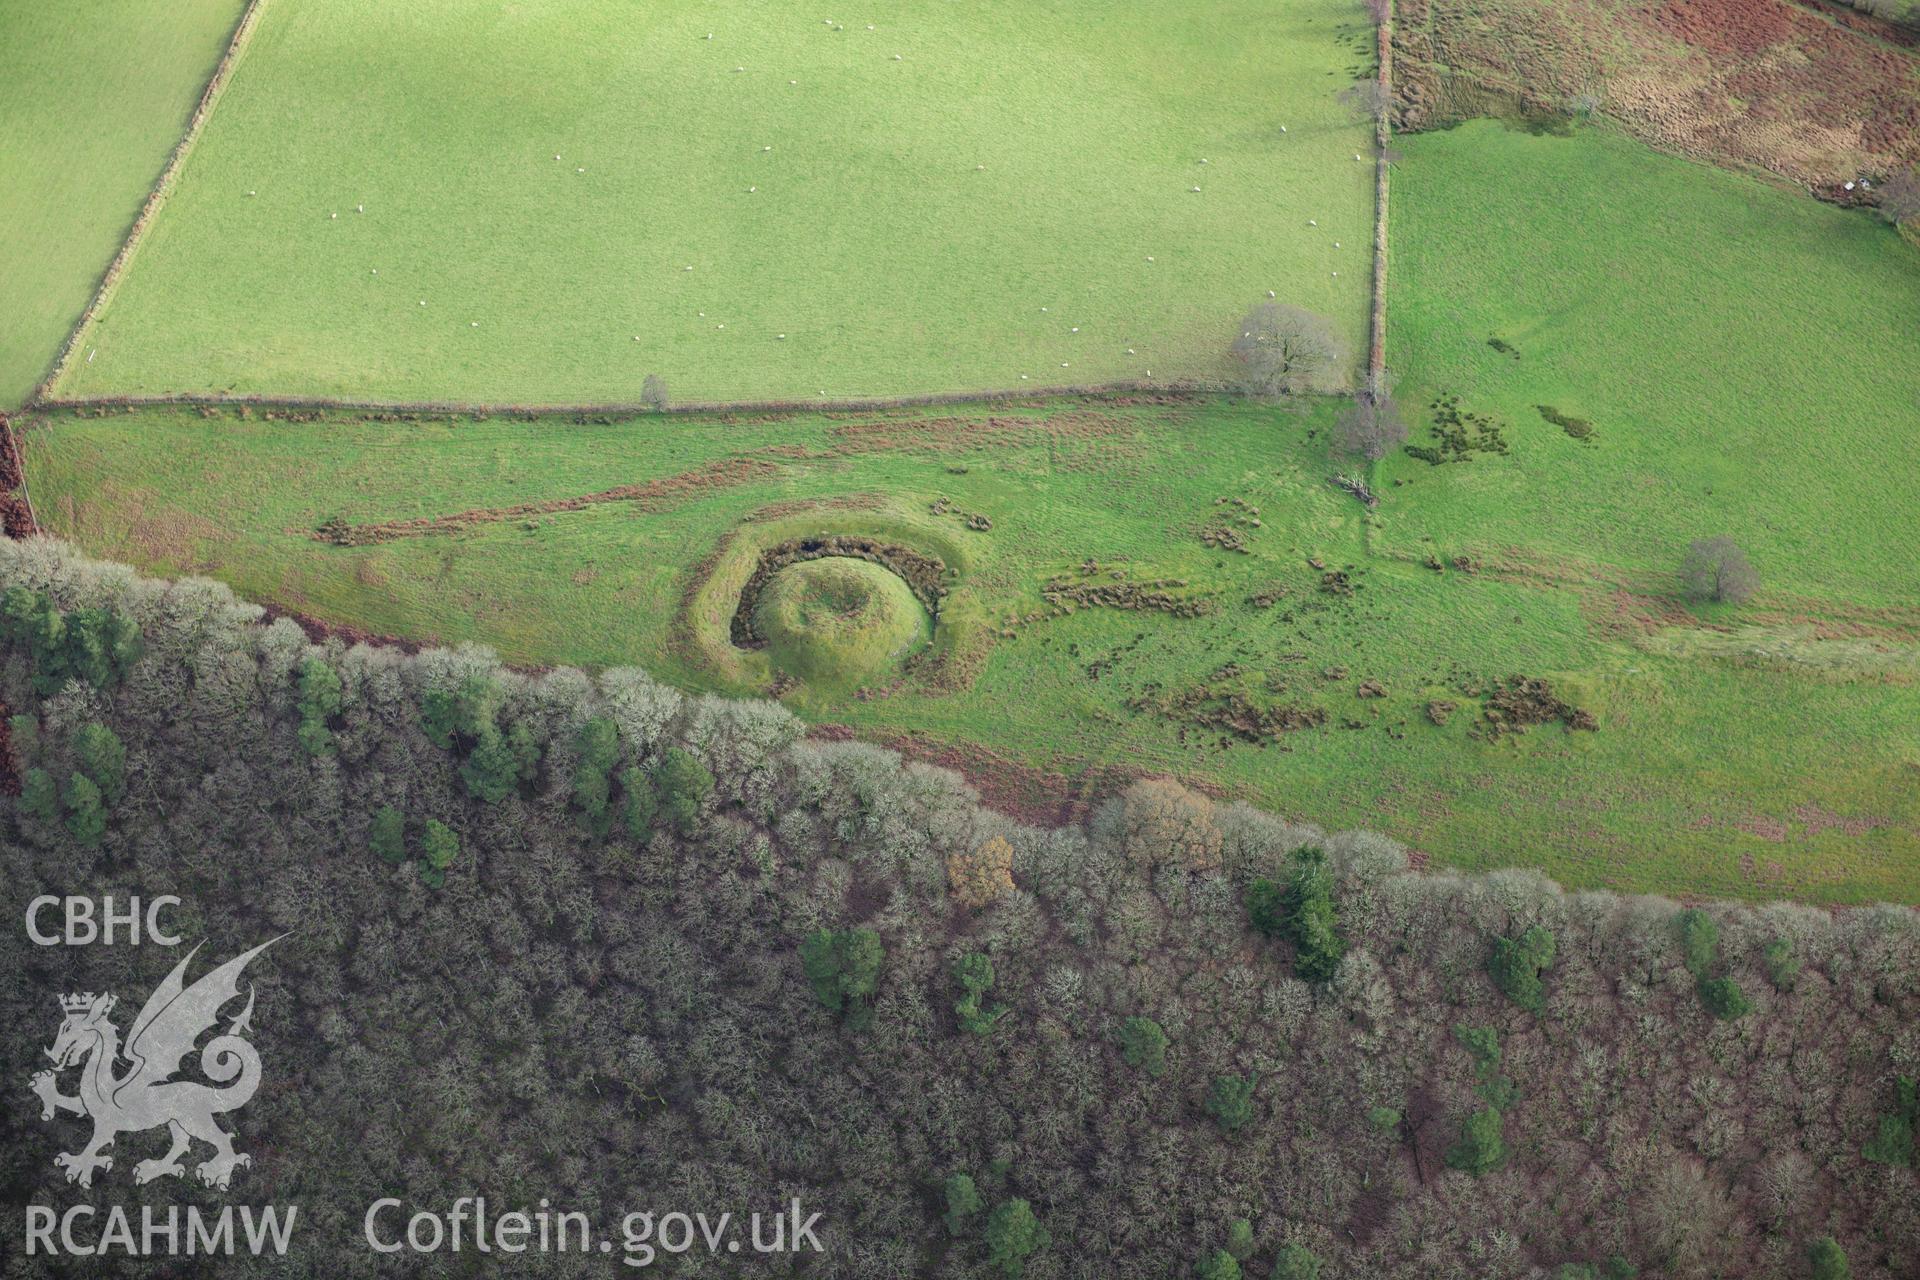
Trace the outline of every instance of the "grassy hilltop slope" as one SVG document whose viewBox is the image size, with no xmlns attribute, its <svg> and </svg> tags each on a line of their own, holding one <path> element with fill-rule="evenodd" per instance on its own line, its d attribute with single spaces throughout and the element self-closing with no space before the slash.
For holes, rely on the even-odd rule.
<svg viewBox="0 0 1920 1280">
<path fill-rule="evenodd" d="M 62 343 L 81 314 L 186 123 L 244 6 L 237 0 L 0 0 L 0 48 L 6 49 L 6 70 L 0 84 L 0 273 L 0 411 L 22 403 L 49 370 Z"/>
<path fill-rule="evenodd" d="M 557 404 L 636 399 L 644 375 L 659 372 L 683 401 L 886 394 L 1214 375 L 1231 324 L 1265 290 L 1335 318 L 1356 349 L 1362 337 L 1372 188 L 1365 133 L 1332 98 L 1373 63 L 1362 12 L 1348 0 L 1162 5 L 1128 1 L 894 5 L 833 15 L 746 2 L 505 7 L 476 1 L 273 0 L 174 197 L 88 341 L 100 354 L 63 379 L 62 396 L 189 391 Z"/>
<path fill-rule="evenodd" d="M 1168 407 L 1065 403 L 977 412 L 458 422 L 270 421 L 171 410 L 53 421 L 27 435 L 37 506 L 57 533 L 147 568 L 210 573 L 261 599 L 376 632 L 489 644 L 522 663 L 636 664 L 682 687 L 783 694 L 804 717 L 953 748 L 986 780 L 1026 765 L 1111 787 L 1102 770 L 1174 772 L 1328 822 L 1384 828 L 1453 866 L 1539 865 L 1567 884 L 1747 896 L 1912 900 L 1920 888 L 1920 796 L 1913 769 L 1920 649 L 1913 636 L 1799 643 L 1836 669 L 1757 660 L 1670 599 L 1671 583 L 1555 582 L 1503 571 L 1504 554 L 1467 573 L 1369 551 L 1365 508 L 1328 484 L 1330 403 L 1299 419 L 1229 400 Z M 952 570 L 931 649 L 901 677 L 877 674 L 862 697 L 775 644 L 760 653 L 733 646 L 727 628 L 758 550 L 825 535 L 856 536 L 934 556 Z M 1547 722 L 1519 734 L 1493 733 L 1494 683 L 1518 674 L 1544 680 L 1598 732 Z M 1660 621 L 1640 631 L 1614 625 L 1621 608 L 1653 610 Z M 1389 489 L 1380 519 L 1391 526 L 1400 491 Z"/>
</svg>

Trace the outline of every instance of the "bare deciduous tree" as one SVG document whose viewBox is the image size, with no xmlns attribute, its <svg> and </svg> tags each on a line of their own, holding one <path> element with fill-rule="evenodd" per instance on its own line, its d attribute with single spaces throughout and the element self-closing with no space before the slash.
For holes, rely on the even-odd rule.
<svg viewBox="0 0 1920 1280">
<path fill-rule="evenodd" d="M 1390 105 L 1391 99 L 1386 89 L 1376 80 L 1371 79 L 1355 83 L 1336 94 L 1336 100 L 1358 120 L 1367 121 L 1376 121 L 1384 116 Z"/>
<path fill-rule="evenodd" d="M 1759 576 L 1741 548 L 1728 536 L 1692 541 L 1682 561 L 1680 574 L 1684 590 L 1689 597 L 1699 600 L 1739 604 L 1747 602 L 1758 589 Z"/>
<path fill-rule="evenodd" d="M 667 409 L 669 402 L 668 390 L 664 379 L 656 374 L 648 374 L 644 380 L 641 391 L 641 400 L 644 405 L 657 411 Z"/>
<path fill-rule="evenodd" d="M 1192 791 L 1169 779 L 1145 779 L 1131 785 L 1121 798 L 1126 854 L 1139 866 L 1148 868 L 1170 861 L 1182 863 L 1192 869 L 1203 870 L 1219 866 L 1223 838 L 1215 820 L 1213 802 L 1204 795 Z"/>
<path fill-rule="evenodd" d="M 1258 305 L 1245 316 L 1229 353 L 1240 371 L 1240 385 L 1248 394 L 1274 398 L 1305 394 L 1317 388 L 1322 378 L 1342 361 L 1341 344 L 1328 319 L 1297 307 L 1269 302 Z"/>
<path fill-rule="evenodd" d="M 1384 24 L 1390 20 L 1392 15 L 1393 0 L 1366 0 L 1366 6 L 1370 21 L 1376 26 Z"/>
<path fill-rule="evenodd" d="M 1363 391 L 1335 423 L 1334 444 L 1340 451 L 1377 461 L 1406 442 L 1409 430 L 1396 402 L 1390 395 Z"/>
<path fill-rule="evenodd" d="M 1913 0 L 1849 0 L 1853 8 L 1885 21 L 1911 27 L 1920 27 L 1920 4 Z"/>
<path fill-rule="evenodd" d="M 1882 216 L 1896 225 L 1920 219 L 1920 168 L 1910 167 L 1888 178 L 1877 190 L 1877 207 Z"/>
</svg>

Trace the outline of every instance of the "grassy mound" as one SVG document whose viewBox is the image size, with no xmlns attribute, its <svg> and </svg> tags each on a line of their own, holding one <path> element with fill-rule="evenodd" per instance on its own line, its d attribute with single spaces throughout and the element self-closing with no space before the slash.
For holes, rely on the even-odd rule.
<svg viewBox="0 0 1920 1280">
<path fill-rule="evenodd" d="M 856 685 L 886 678 L 903 659 L 926 644 L 932 631 L 928 614 L 903 580 L 881 565 L 846 557 L 831 557 L 790 565 L 767 583 L 753 611 L 754 626 L 776 670 L 817 685 Z"/>
</svg>

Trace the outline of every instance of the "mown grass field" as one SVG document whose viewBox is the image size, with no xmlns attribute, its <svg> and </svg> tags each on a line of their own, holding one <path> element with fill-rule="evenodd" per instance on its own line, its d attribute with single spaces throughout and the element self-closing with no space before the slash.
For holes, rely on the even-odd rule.
<svg viewBox="0 0 1920 1280">
<path fill-rule="evenodd" d="M 747 2 L 501 6 L 476 0 L 271 0 L 171 199 L 86 342 L 94 360 L 70 366 L 60 396 L 226 392 L 497 404 L 635 401 L 646 374 L 660 373 L 680 401 L 837 397 L 1216 376 L 1235 321 L 1267 292 L 1331 317 L 1358 351 L 1363 334 L 1372 192 L 1366 132 L 1335 104 L 1334 93 L 1371 69 L 1370 35 L 1353 0 L 1157 5 L 1131 0 L 1006 0 L 808 12 Z"/>
<path fill-rule="evenodd" d="M 702 566 L 731 535 L 773 522 L 831 533 L 855 527 L 946 549 L 974 612 L 951 620 L 983 643 L 965 688 L 945 693 L 909 681 L 883 697 L 794 689 L 787 700 L 809 720 L 848 723 L 871 735 L 986 747 L 973 758 L 1097 779 L 1102 768 L 1172 772 L 1319 822 L 1372 826 L 1410 839 L 1442 865 L 1538 865 L 1564 882 L 1686 894 L 1920 900 L 1920 796 L 1912 727 L 1920 721 L 1919 655 L 1911 636 L 1729 638 L 1684 614 L 1641 629 L 1614 626 L 1620 594 L 1607 585 L 1445 569 L 1370 552 L 1366 510 L 1327 483 L 1330 403 L 1297 417 L 1229 400 L 1171 407 L 1072 402 L 964 413 L 643 418 L 631 421 L 277 422 L 172 410 L 42 421 L 26 437 L 36 504 L 55 532 L 153 571 L 214 573 L 248 595 L 338 622 L 440 642 L 483 641 L 523 663 L 639 664 L 685 687 L 751 691 L 717 672 L 687 640 L 683 608 Z M 1488 680 L 1535 675 L 1599 720 L 1597 733 L 1548 725 L 1490 738 L 1480 708 Z M 1266 708 L 1317 708 L 1327 719 L 1259 746 L 1185 717 L 1179 697 L 1203 688 Z M 1041 591 L 1056 574 L 1075 584 L 1178 582 L 1170 594 L 1211 603 L 1204 616 L 1093 606 L 1050 612 Z M 312 535 L 331 519 L 359 528 L 479 511 L 367 545 L 331 545 Z M 671 484 L 566 510 L 523 509 L 666 477 Z M 1352 577 L 1352 596 L 1329 593 L 1313 560 Z M 1201 532 L 1226 527 L 1246 544 L 1244 553 L 1204 545 Z M 1425 714 L 1436 699 L 1457 704 L 1444 727 Z M 1393 527 L 1399 490 L 1375 518 Z M 1793 656 L 1756 657 L 1769 642 Z"/>
<path fill-rule="evenodd" d="M 28 0 L 0 0 L 0 48 L 6 51 L 6 74 L 0 77 L 0 319 L 0 410 L 12 410 L 50 371 L 57 352 L 83 311 L 189 118 L 243 8 L 240 0 L 78 0 L 54 5 Z"/>
</svg>

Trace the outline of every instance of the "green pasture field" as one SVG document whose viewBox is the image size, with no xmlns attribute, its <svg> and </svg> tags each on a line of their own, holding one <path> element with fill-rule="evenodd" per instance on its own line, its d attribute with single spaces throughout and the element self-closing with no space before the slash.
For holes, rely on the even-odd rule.
<svg viewBox="0 0 1920 1280">
<path fill-rule="evenodd" d="M 1235 321 L 1266 293 L 1331 317 L 1358 357 L 1364 329 L 1373 192 L 1368 131 L 1336 105 L 1334 93 L 1372 70 L 1371 35 L 1354 0 L 1157 4 L 1136 0 L 992 0 L 804 10 L 738 0 L 504 5 L 478 0 L 271 0 L 169 201 L 86 340 L 93 362 L 71 364 L 55 391 L 62 398 L 201 392 L 495 404 L 633 402 L 651 372 L 682 402 L 861 396 L 1217 377 Z"/>
<path fill-rule="evenodd" d="M 751 665 L 713 662 L 699 632 L 725 618 L 726 602 L 692 604 L 742 538 L 857 532 L 936 552 L 955 572 L 933 643 L 942 663 L 863 698 L 797 686 L 785 698 L 803 716 L 925 746 L 972 747 L 981 777 L 1055 769 L 1099 791 L 1117 770 L 1167 771 L 1320 823 L 1381 828 L 1453 867 L 1537 866 L 1567 884 L 1702 895 L 1920 901 L 1920 782 L 1913 725 L 1920 723 L 1920 654 L 1911 635 L 1856 635 L 1759 610 L 1747 621 L 1695 616 L 1670 601 L 1671 582 L 1626 587 L 1512 571 L 1492 558 L 1475 573 L 1368 550 L 1381 534 L 1359 502 L 1334 487 L 1326 440 L 1336 401 L 1293 415 L 1225 398 L 1159 406 L 1087 401 L 874 415 L 696 415 L 615 420 L 291 421 L 175 409 L 33 421 L 26 447 L 36 507 L 55 533 L 153 572 L 213 574 L 253 598 L 369 630 L 449 643 L 480 640 L 520 663 L 637 664 L 683 687 L 741 693 L 763 688 Z M 1481 709 L 1493 679 L 1537 676 L 1599 723 L 1592 733 L 1552 723 L 1490 736 Z M 1182 700 L 1235 694 L 1257 709 L 1300 708 L 1327 718 L 1259 745 L 1192 723 Z M 1171 601 L 1205 600 L 1201 616 L 1082 603 L 1062 614 L 1042 597 L 1048 586 L 1157 585 Z M 1404 490 L 1389 489 L 1375 520 L 1392 539 Z M 1416 483 L 1433 489 L 1468 478 L 1456 467 Z M 1205 545 L 1206 531 L 1227 532 L 1244 551 Z M 1325 590 L 1324 574 L 1343 572 L 1353 594 Z M 1427 715 L 1430 702 L 1455 703 L 1443 726 Z"/>
<path fill-rule="evenodd" d="M 1389 353 L 1417 445 L 1430 440 L 1431 401 L 1444 394 L 1505 424 L 1512 453 L 1439 468 L 1400 454 L 1379 468 L 1393 495 L 1380 546 L 1411 557 L 1429 551 L 1522 549 L 1546 571 L 1578 576 L 1606 571 L 1654 581 L 1672 573 L 1688 540 L 1726 533 L 1743 545 L 1762 575 L 1761 611 L 1920 625 L 1920 256 L 1886 224 L 1757 181 L 1659 154 L 1610 131 L 1586 128 L 1569 137 L 1534 135 L 1485 121 L 1396 141 L 1404 154 L 1394 171 Z M 1586 444 L 1541 416 L 1539 405 L 1593 425 Z"/>
<path fill-rule="evenodd" d="M 50 372 L 60 348 L 80 316 L 179 138 L 244 8 L 240 0 L 0 0 L 0 47 L 7 54 L 0 82 L 0 279 L 0 410 L 13 410 Z"/>
</svg>

